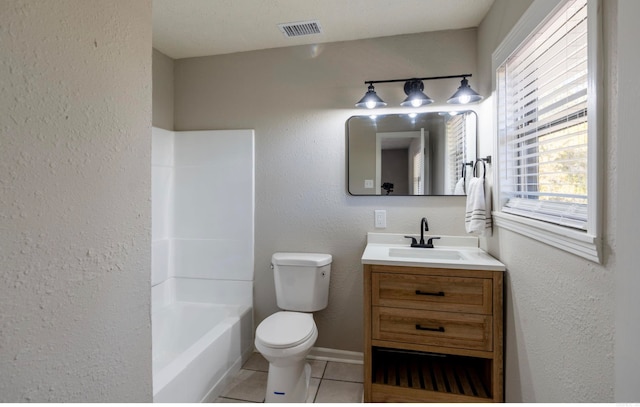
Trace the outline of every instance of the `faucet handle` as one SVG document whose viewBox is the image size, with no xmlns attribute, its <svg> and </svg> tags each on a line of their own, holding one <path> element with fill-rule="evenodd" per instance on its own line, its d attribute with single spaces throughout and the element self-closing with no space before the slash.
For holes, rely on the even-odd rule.
<svg viewBox="0 0 640 407">
<path fill-rule="evenodd" d="M 442 237 L 429 237 L 427 241 L 427 248 L 434 248 L 433 244 L 433 240 L 435 239 L 439 239 Z"/>
<path fill-rule="evenodd" d="M 411 246 L 413 247 L 418 244 L 416 238 L 411 236 L 405 236 L 403 237 L 412 239 Z"/>
</svg>

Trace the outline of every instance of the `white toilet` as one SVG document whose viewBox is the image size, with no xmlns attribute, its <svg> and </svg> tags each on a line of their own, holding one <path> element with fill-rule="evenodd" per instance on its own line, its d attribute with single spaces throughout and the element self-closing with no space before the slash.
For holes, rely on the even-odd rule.
<svg viewBox="0 0 640 407">
<path fill-rule="evenodd" d="M 327 307 L 332 256 L 328 254 L 308 253 L 276 253 L 272 255 L 277 303 L 278 307 L 283 310 L 268 317 L 260 323 L 256 330 L 255 341 L 256 348 L 269 362 L 269 370 L 265 402 L 295 402 L 302 403 L 306 401 L 311 372 L 310 365 L 304 361 L 317 338 L 318 332 L 311 312 L 321 310 Z"/>
</svg>

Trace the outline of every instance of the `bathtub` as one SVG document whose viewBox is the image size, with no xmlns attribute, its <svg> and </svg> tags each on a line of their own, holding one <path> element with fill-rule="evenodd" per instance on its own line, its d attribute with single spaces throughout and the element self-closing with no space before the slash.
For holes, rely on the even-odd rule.
<svg viewBox="0 0 640 407">
<path fill-rule="evenodd" d="M 244 305 L 222 305 L 207 303 L 177 301 L 155 310 L 152 315 L 153 357 L 153 402 L 176 402 L 185 403 L 214 401 L 227 383 L 231 375 L 237 371 L 253 350 L 253 320 L 251 307 Z"/>
</svg>

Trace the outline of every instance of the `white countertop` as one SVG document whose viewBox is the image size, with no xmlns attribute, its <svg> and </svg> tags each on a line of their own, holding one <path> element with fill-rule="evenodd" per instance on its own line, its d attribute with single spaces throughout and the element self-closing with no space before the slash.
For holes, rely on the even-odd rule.
<svg viewBox="0 0 640 407">
<path fill-rule="evenodd" d="M 361 259 L 362 264 L 392 265 L 397 266 L 428 267 L 480 270 L 502 271 L 506 270 L 506 266 L 479 248 L 478 238 L 473 236 L 441 236 L 441 239 L 433 240 L 434 249 L 424 248 L 410 248 L 411 239 L 405 238 L 405 236 L 414 236 L 419 240 L 420 235 L 412 234 L 368 233 L 367 240 L 367 245 Z M 455 252 L 460 254 L 462 258 L 453 260 L 442 258 L 418 258 L 412 257 L 390 256 L 390 249 L 397 248 L 423 251 L 436 250 L 432 253 L 438 253 Z M 430 237 L 439 235 L 424 235 L 425 241 Z M 428 256 L 428 252 L 423 253 Z"/>
</svg>

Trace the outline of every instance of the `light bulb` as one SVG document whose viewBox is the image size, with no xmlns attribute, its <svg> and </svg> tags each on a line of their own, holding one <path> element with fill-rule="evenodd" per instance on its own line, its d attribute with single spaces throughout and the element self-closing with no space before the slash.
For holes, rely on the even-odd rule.
<svg viewBox="0 0 640 407">
<path fill-rule="evenodd" d="M 422 100 L 421 100 L 417 98 L 411 100 L 411 105 L 414 107 L 420 107 L 422 104 Z"/>
<path fill-rule="evenodd" d="M 376 102 L 374 101 L 367 101 L 365 104 L 368 109 L 372 109 L 375 108 L 376 104 Z"/>
<path fill-rule="evenodd" d="M 465 104 L 469 103 L 471 99 L 470 95 L 461 95 L 459 98 L 460 104 Z"/>
</svg>

